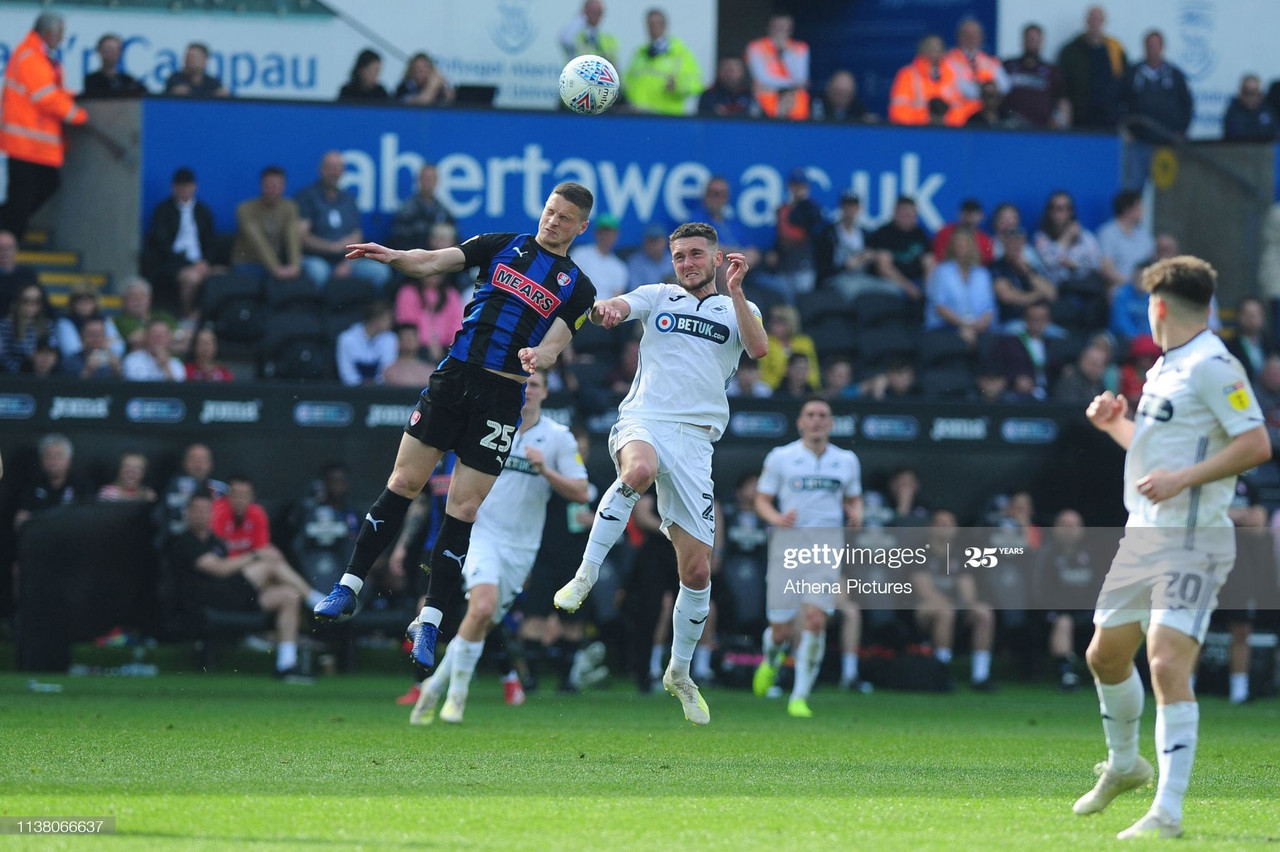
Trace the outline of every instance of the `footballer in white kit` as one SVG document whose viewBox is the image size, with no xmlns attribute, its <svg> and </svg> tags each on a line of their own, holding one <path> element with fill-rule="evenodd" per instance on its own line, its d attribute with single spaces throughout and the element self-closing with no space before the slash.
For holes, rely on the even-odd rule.
<svg viewBox="0 0 1280 852">
<path fill-rule="evenodd" d="M 862 525 L 861 468 L 857 454 L 831 444 L 829 439 L 834 423 L 830 402 L 821 398 L 809 398 L 802 403 L 796 424 L 801 439 L 773 449 L 766 456 L 758 483 L 755 504 L 756 513 L 772 527 L 813 529 L 805 544 L 826 545 L 837 550 L 845 547 L 843 529 Z M 763 638 L 764 657 L 753 678 L 753 690 L 762 698 L 773 685 L 791 642 L 792 624 L 803 611 L 800 641 L 797 649 L 794 687 L 787 708 L 790 716 L 812 717 L 807 700 L 819 672 L 825 651 L 826 623 L 838 604 L 834 593 L 815 593 L 807 595 L 789 595 L 795 606 L 768 609 L 769 624 Z M 772 536 L 766 580 L 771 589 L 780 588 L 785 581 L 780 538 Z"/>
<path fill-rule="evenodd" d="M 1075 803 L 1073 810 L 1082 815 L 1100 812 L 1122 792 L 1150 783 L 1153 767 L 1137 753 L 1144 693 L 1132 659 L 1145 638 L 1157 705 L 1155 736 L 1159 776 L 1155 799 L 1147 815 L 1117 836 L 1122 839 L 1176 837 L 1182 835 L 1182 807 L 1197 746 L 1199 710 L 1190 682 L 1218 593 L 1235 560 L 1235 537 L 1227 509 L 1233 497 L 1237 475 L 1271 458 L 1270 441 L 1244 370 L 1208 326 L 1209 307 L 1216 285 L 1216 271 L 1201 259 L 1183 256 L 1157 262 L 1144 271 L 1141 285 L 1151 293 L 1148 311 L 1154 338 L 1164 353 L 1148 372 L 1133 421 L 1126 419 L 1127 402 L 1106 392 L 1093 400 L 1088 409 L 1089 420 L 1126 450 L 1124 482 L 1128 521 L 1121 545 L 1101 589 L 1094 619 L 1096 629 L 1086 656 L 1096 681 L 1109 758 L 1096 766 L 1097 785 Z"/>
<path fill-rule="evenodd" d="M 529 576 L 541 543 L 548 502 L 553 490 L 571 501 L 588 500 L 588 477 L 571 430 L 541 415 L 541 405 L 546 396 L 546 378 L 537 371 L 526 382 L 524 407 L 503 469 L 477 513 L 469 549 L 462 568 L 469 606 L 456 636 L 430 678 L 425 680 L 410 718 L 411 724 L 429 724 L 434 718 L 434 707 L 447 686 L 448 694 L 439 716 L 447 722 L 461 722 L 470 682 L 488 631 L 505 617 Z"/>
<path fill-rule="evenodd" d="M 638 498 L 655 482 L 662 529 L 676 549 L 680 586 L 674 607 L 671 661 L 663 677 L 663 686 L 680 700 L 686 717 L 695 724 L 708 724 L 710 711 L 689 674 L 689 664 L 710 608 L 710 557 L 714 541 L 714 492 L 711 474 L 712 445 L 723 433 L 730 417 L 726 389 L 744 350 L 757 359 L 767 353 L 768 344 L 758 308 L 744 297 L 741 284 L 748 267 L 742 254 L 729 254 L 725 296 L 716 292 L 716 269 L 724 259 L 715 229 L 700 222 L 676 227 L 669 240 L 677 284 L 644 285 L 623 296 L 597 302 L 588 316 L 591 321 L 609 328 L 629 319 L 642 324 L 638 369 L 610 436 L 609 449 L 620 476 L 602 495 L 583 560 L 574 577 L 554 597 L 555 606 L 570 612 L 578 610 L 598 576 L 600 564 L 622 533 Z"/>
</svg>

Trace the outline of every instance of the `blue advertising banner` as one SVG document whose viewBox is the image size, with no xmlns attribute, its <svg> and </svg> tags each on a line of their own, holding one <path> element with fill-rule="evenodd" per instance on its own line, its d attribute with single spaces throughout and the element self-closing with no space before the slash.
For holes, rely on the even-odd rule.
<svg viewBox="0 0 1280 852">
<path fill-rule="evenodd" d="M 528 231 L 534 226 L 550 188 L 564 179 L 582 182 L 596 194 L 595 214 L 610 213 L 621 221 L 622 245 L 637 244 L 646 223 L 679 224 L 697 208 L 704 182 L 715 173 L 728 178 L 741 237 L 764 247 L 773 244 L 775 213 L 786 192 L 786 175 L 796 167 L 805 167 L 818 202 L 833 210 L 841 191 L 850 187 L 861 196 L 868 227 L 888 220 L 897 195 L 916 198 L 922 222 L 931 231 L 955 217 L 961 199 L 975 196 L 989 207 L 1005 199 L 1019 206 L 1031 231 L 1048 194 L 1063 187 L 1074 193 L 1081 221 L 1094 228 L 1110 216 L 1110 199 L 1117 186 L 1119 147 L 1116 137 L 1043 133 L 864 126 L 842 127 L 778 122 L 658 118 L 621 115 L 586 118 L 573 115 L 266 102 L 152 100 L 143 103 L 143 215 L 167 195 L 173 169 L 185 165 L 197 171 L 200 198 L 213 208 L 219 230 L 234 230 L 235 204 L 257 195 L 259 171 L 270 163 L 286 169 L 290 195 L 317 179 L 319 160 L 327 150 L 341 150 L 347 167 L 342 184 L 357 197 L 369 239 L 385 237 L 400 201 L 412 193 L 418 167 L 432 161 L 440 168 L 437 195 L 458 217 L 461 235 L 496 230 Z"/>
</svg>

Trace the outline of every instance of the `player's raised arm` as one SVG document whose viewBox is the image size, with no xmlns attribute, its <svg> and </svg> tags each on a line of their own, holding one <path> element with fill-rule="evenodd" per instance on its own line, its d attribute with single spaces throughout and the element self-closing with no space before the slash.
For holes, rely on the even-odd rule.
<svg viewBox="0 0 1280 852">
<path fill-rule="evenodd" d="M 593 306 L 588 316 L 592 323 L 608 328 L 612 328 L 629 318 L 631 311 L 631 306 L 628 301 L 620 297 L 616 297 L 612 299 L 597 301 Z"/>
<path fill-rule="evenodd" d="M 406 251 L 391 249 L 376 243 L 348 244 L 346 258 L 350 260 L 361 258 L 367 258 L 389 265 L 394 269 L 409 278 L 414 279 L 460 271 L 466 267 L 465 257 L 461 249 L 455 246 L 437 250 L 414 249 Z"/>
<path fill-rule="evenodd" d="M 539 369 L 548 369 L 554 365 L 559 355 L 572 339 L 572 331 L 563 318 L 557 316 L 538 346 L 522 348 L 518 354 L 523 369 L 530 374 Z"/>
<path fill-rule="evenodd" d="M 735 252 L 728 255 L 727 288 L 734 305 L 738 328 L 744 347 L 752 359 L 759 360 L 767 355 L 768 349 L 767 334 L 759 317 L 754 314 L 742 290 L 742 281 L 748 269 L 745 255 Z"/>
<path fill-rule="evenodd" d="M 1110 391 L 1106 391 L 1091 402 L 1086 411 L 1086 416 L 1095 427 L 1111 436 L 1121 447 L 1127 451 L 1133 439 L 1134 423 L 1126 417 L 1127 409 L 1127 400 L 1122 396 L 1117 396 Z"/>
</svg>

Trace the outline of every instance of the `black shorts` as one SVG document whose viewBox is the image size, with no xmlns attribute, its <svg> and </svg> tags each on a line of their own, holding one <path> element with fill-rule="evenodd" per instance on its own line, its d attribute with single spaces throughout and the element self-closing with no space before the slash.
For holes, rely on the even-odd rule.
<svg viewBox="0 0 1280 852">
<path fill-rule="evenodd" d="M 443 451 L 453 450 L 459 462 L 480 472 L 496 476 L 501 473 L 509 454 L 524 402 L 524 384 L 495 374 L 483 368 L 450 358 L 433 373 L 404 431 L 425 444 Z"/>
</svg>

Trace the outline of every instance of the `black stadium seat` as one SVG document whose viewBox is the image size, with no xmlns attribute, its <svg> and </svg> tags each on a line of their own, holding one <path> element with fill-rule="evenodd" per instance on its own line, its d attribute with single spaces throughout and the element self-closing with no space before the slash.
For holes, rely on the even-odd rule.
<svg viewBox="0 0 1280 852">
<path fill-rule="evenodd" d="M 904 297 L 888 294 L 868 293 L 857 297 L 854 303 L 854 312 L 859 326 L 866 328 L 907 322 L 910 318 L 909 305 Z"/>
<path fill-rule="evenodd" d="M 971 353 L 967 345 L 954 330 L 948 328 L 928 331 L 921 335 L 920 341 L 919 364 L 922 368 L 958 366 L 967 366 L 971 358 Z"/>
</svg>

